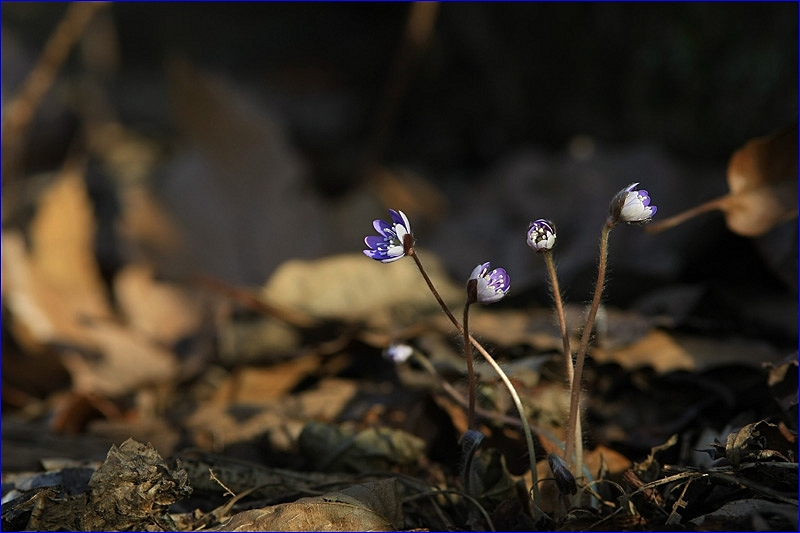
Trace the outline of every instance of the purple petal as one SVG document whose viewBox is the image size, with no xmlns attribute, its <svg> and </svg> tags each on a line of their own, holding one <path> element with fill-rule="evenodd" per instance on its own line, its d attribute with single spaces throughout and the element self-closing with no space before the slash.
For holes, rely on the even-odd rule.
<svg viewBox="0 0 800 533">
<path fill-rule="evenodd" d="M 381 245 L 386 243 L 385 237 L 377 236 L 366 236 L 365 239 L 365 244 L 369 247 L 373 249 L 377 249 Z"/>
<path fill-rule="evenodd" d="M 376 231 L 381 234 L 384 234 L 386 229 L 391 229 L 392 227 L 391 225 L 384 221 L 379 219 L 375 219 L 377 220 L 374 220 L 373 225 Z"/>
</svg>

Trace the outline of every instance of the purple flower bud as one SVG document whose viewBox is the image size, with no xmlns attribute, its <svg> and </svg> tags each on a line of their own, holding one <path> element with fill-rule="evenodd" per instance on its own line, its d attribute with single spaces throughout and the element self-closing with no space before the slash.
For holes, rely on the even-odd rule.
<svg viewBox="0 0 800 533">
<path fill-rule="evenodd" d="M 504 268 L 496 268 L 489 273 L 490 263 L 486 262 L 476 267 L 471 274 L 468 283 L 468 291 L 471 280 L 476 280 L 476 291 L 474 301 L 486 304 L 498 301 L 506 295 L 510 287 L 510 279 Z"/>
<path fill-rule="evenodd" d="M 550 251 L 554 247 L 556 240 L 556 233 L 555 224 L 550 221 L 543 219 L 538 219 L 530 224 L 527 235 L 527 243 L 533 250 L 539 253 Z"/>
<path fill-rule="evenodd" d="M 555 481 L 560 493 L 565 495 L 567 494 L 574 495 L 577 491 L 577 487 L 575 479 L 562 458 L 558 455 L 554 453 L 548 456 L 548 463 L 554 475 Z"/>
<path fill-rule="evenodd" d="M 650 204 L 650 198 L 646 190 L 635 190 L 635 187 L 640 183 L 636 182 L 621 190 L 612 200 L 610 207 L 610 214 L 609 219 L 612 224 L 622 223 L 633 224 L 637 224 L 649 222 L 657 211 L 657 207 Z"/>
<path fill-rule="evenodd" d="M 389 209 L 393 223 L 391 224 L 379 219 L 374 221 L 373 226 L 380 236 L 369 236 L 365 238 L 365 244 L 370 248 L 363 251 L 366 256 L 384 263 L 392 262 L 402 258 L 406 255 L 406 240 L 414 243 L 409 220 L 402 211 L 396 211 Z"/>
</svg>

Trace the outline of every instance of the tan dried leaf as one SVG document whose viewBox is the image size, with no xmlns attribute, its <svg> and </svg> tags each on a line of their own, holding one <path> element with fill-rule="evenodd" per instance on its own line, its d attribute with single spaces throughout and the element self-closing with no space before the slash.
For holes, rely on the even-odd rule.
<svg viewBox="0 0 800 533">
<path fill-rule="evenodd" d="M 202 303 L 197 296 L 176 285 L 154 280 L 153 268 L 144 264 L 131 264 L 122 269 L 114 279 L 114 291 L 119 308 L 131 327 L 148 338 L 168 346 L 200 328 L 203 317 Z"/>
<path fill-rule="evenodd" d="M 798 141 L 797 122 L 775 134 L 751 140 L 733 154 L 728 164 L 727 179 L 730 192 L 726 195 L 709 201 L 666 219 L 661 220 L 646 227 L 647 232 L 656 233 L 675 226 L 702 213 L 718 209 L 723 211 L 728 228 L 733 232 L 746 237 L 757 237 L 765 234 L 775 227 L 796 217 L 798 212 L 797 202 L 798 162 L 797 145 Z"/>
<path fill-rule="evenodd" d="M 43 195 L 30 228 L 31 254 L 32 265 L 38 276 L 57 290 L 77 314 L 95 318 L 109 318 L 112 314 L 100 271 L 94 255 L 95 222 L 92 207 L 83 178 L 84 164 L 68 163 Z"/>
<path fill-rule="evenodd" d="M 303 498 L 295 502 L 241 512 L 211 531 L 396 531 L 403 527 L 402 509 L 395 479 L 388 479 L 359 485 L 337 492 L 311 498 Z"/>
<path fill-rule="evenodd" d="M 271 277 L 261 293 L 266 300 L 277 305 L 303 311 L 319 318 L 344 320 L 365 321 L 371 325 L 384 327 L 413 322 L 422 313 L 435 312 L 439 307 L 412 260 L 407 258 L 390 264 L 384 264 L 370 259 L 359 253 L 338 255 L 316 260 L 291 260 L 282 264 Z M 422 251 L 422 255 L 426 270 L 445 301 L 455 306 L 463 302 L 463 289 L 456 286 L 448 279 L 443 267 L 434 254 Z"/>
</svg>

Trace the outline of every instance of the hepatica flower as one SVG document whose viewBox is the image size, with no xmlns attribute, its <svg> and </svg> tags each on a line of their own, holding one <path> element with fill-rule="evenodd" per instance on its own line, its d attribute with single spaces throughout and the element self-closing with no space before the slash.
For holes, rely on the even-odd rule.
<svg viewBox="0 0 800 533">
<path fill-rule="evenodd" d="M 527 244 L 535 251 L 541 253 L 549 251 L 554 247 L 556 239 L 556 234 L 555 225 L 550 221 L 543 219 L 538 219 L 530 224 L 527 236 Z"/>
<path fill-rule="evenodd" d="M 398 260 L 406 255 L 406 235 L 411 246 L 414 243 L 409 220 L 402 211 L 396 211 L 389 209 L 392 220 L 392 224 L 379 219 L 374 221 L 373 226 L 380 236 L 369 236 L 365 237 L 365 244 L 370 248 L 363 251 L 366 256 L 384 263 L 389 263 Z"/>
<path fill-rule="evenodd" d="M 610 220 L 613 225 L 621 222 L 631 224 L 645 223 L 650 221 L 657 210 L 656 206 L 650 204 L 650 198 L 646 190 L 636 190 L 635 187 L 640 183 L 634 183 L 629 186 L 621 190 L 613 199 L 610 206 Z"/>
<path fill-rule="evenodd" d="M 476 267 L 471 274 L 468 283 L 468 288 L 472 280 L 476 280 L 476 291 L 474 301 L 486 304 L 498 301 L 506 295 L 510 287 L 510 279 L 505 269 L 499 268 L 489 271 L 490 263 L 486 262 Z"/>
</svg>

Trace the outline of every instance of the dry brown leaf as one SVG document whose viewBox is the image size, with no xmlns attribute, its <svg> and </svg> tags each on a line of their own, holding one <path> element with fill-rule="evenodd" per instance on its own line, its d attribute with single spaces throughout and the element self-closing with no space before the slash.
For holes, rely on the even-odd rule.
<svg viewBox="0 0 800 533">
<path fill-rule="evenodd" d="M 265 368 L 255 367 L 244 367 L 235 371 L 219 386 L 212 401 L 220 404 L 241 403 L 260 403 L 266 400 L 279 399 L 290 391 L 299 383 L 310 374 L 319 369 L 321 363 L 319 358 L 313 354 L 294 358 L 285 362 L 271 365 Z"/>
<path fill-rule="evenodd" d="M 329 421 L 334 419 L 355 396 L 359 388 L 353 381 L 330 378 L 322 380 L 315 388 L 293 395 L 285 395 L 278 398 L 250 397 L 247 403 L 227 403 L 223 405 L 210 402 L 202 405 L 186 420 L 186 426 L 193 436 L 198 445 L 207 445 L 220 449 L 230 444 L 249 440 L 268 433 L 272 449 L 287 451 L 293 449 L 304 424 L 309 420 Z"/>
<path fill-rule="evenodd" d="M 114 530 L 143 530 L 156 524 L 161 528 L 168 528 L 170 521 L 167 515 L 167 507 L 189 495 L 193 489 L 187 484 L 188 474 L 179 467 L 174 470 L 170 469 L 163 459 L 152 446 L 141 444 L 129 438 L 119 446 L 112 446 L 104 463 L 95 471 L 89 482 L 89 495 L 86 512 L 82 519 L 83 531 Z"/>
<path fill-rule="evenodd" d="M 8 321 L 15 338 L 27 351 L 34 353 L 42 351 L 42 345 L 57 339 L 65 339 L 78 338 L 80 329 L 75 313 L 70 301 L 64 298 L 58 290 L 40 276 L 26 249 L 23 235 L 15 231 L 5 231 L 2 236 L 2 274 L 4 285 L 3 299 L 13 319 Z"/>
<path fill-rule="evenodd" d="M 73 390 L 84 393 L 95 393 L 110 397 L 118 397 L 144 386 L 173 381 L 178 374 L 179 366 L 175 354 L 151 343 L 143 337 L 115 323 L 109 321 L 85 326 L 82 330 L 83 343 L 79 346 L 65 346 L 62 361 L 73 377 Z"/>
<path fill-rule="evenodd" d="M 364 321 L 373 326 L 386 328 L 413 322 L 423 313 L 436 312 L 439 307 L 412 260 L 402 260 L 387 265 L 369 259 L 360 253 L 338 255 L 313 261 L 291 260 L 282 264 L 272 276 L 262 290 L 263 297 L 274 304 L 300 310 L 319 318 L 358 321 Z M 441 264 L 433 253 L 422 251 L 420 255 L 427 271 L 444 300 L 451 305 L 460 304 L 463 299 L 463 291 L 449 280 Z"/>
<path fill-rule="evenodd" d="M 402 509 L 395 479 L 367 483 L 348 489 L 311 498 L 303 498 L 295 502 L 241 512 L 211 531 L 395 531 L 403 527 Z"/>
<path fill-rule="evenodd" d="M 68 301 L 76 314 L 92 318 L 109 318 L 112 314 L 100 271 L 94 255 L 95 222 L 92 207 L 83 178 L 84 164 L 68 163 L 42 197 L 30 229 L 31 253 L 31 262 L 38 276 L 56 289 L 64 300 Z"/>
<path fill-rule="evenodd" d="M 707 368 L 735 363 L 751 365 L 757 367 L 766 362 L 778 362 L 783 355 L 766 343 L 739 338 L 720 340 L 695 336 L 670 334 L 660 330 L 651 330 L 645 337 L 634 343 L 618 349 L 593 348 L 591 355 L 595 360 L 602 363 L 615 362 L 626 368 L 636 368 L 649 365 L 661 374 L 677 370 L 693 370 L 700 371 Z"/>
<path fill-rule="evenodd" d="M 699 214 L 716 209 L 723 210 L 728 228 L 733 232 L 746 237 L 757 237 L 765 234 L 775 227 L 796 217 L 798 212 L 797 202 L 798 160 L 797 146 L 798 142 L 797 122 L 777 133 L 751 140 L 733 154 L 728 164 L 727 179 L 730 193 L 653 224 L 646 227 L 647 232 L 655 233 L 675 226 Z"/>
<path fill-rule="evenodd" d="M 82 176 L 83 166 L 70 162 L 43 195 L 30 229 L 31 250 L 27 250 L 23 236 L 16 232 L 4 232 L 2 241 L 3 257 L 4 300 L 11 310 L 16 337 L 29 348 L 55 341 L 74 342 L 81 338 L 81 322 L 87 319 L 110 319 L 112 313 L 93 251 L 95 224 L 91 206 Z"/>
<path fill-rule="evenodd" d="M 69 293 L 39 274 L 39 270 L 26 255 L 21 234 L 5 233 L 3 239 L 3 274 L 8 280 L 8 289 L 4 297 L 13 317 L 12 330 L 20 343 L 34 351 L 43 344 L 54 344 L 63 348 L 62 362 L 72 377 L 74 390 L 83 393 L 94 393 L 111 396 L 118 396 L 134 390 L 141 385 L 169 381 L 177 375 L 178 365 L 174 355 L 111 320 L 89 319 L 78 312 Z"/>
<path fill-rule="evenodd" d="M 118 305 L 128 325 L 147 338 L 169 346 L 193 332 L 198 331 L 203 319 L 203 310 L 201 301 L 179 286 L 154 280 L 153 268 L 144 264 L 131 264 L 122 269 L 114 279 L 114 291 Z"/>
</svg>

